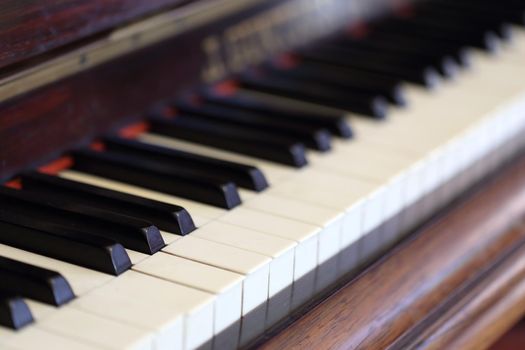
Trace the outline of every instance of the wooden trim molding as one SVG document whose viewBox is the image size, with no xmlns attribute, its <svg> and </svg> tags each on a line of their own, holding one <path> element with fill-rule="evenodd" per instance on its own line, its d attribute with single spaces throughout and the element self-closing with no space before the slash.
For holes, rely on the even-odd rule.
<svg viewBox="0 0 525 350">
<path fill-rule="evenodd" d="M 511 327 L 524 312 L 525 288 L 523 277 L 525 273 L 525 225 L 520 223 L 525 213 L 525 157 L 521 157 L 491 179 L 429 223 L 411 238 L 291 325 L 261 345 L 260 349 L 406 349 L 468 348 L 477 349 L 489 346 L 501 334 Z"/>
<path fill-rule="evenodd" d="M 525 313 L 525 247 L 522 246 L 487 276 L 464 297 L 462 301 L 449 310 L 436 325 L 425 332 L 406 349 L 423 349 L 427 350 L 440 349 L 455 349 L 476 350 L 488 348 L 509 329 L 520 320 Z M 525 233 L 525 223 L 514 229 L 518 232 Z"/>
</svg>

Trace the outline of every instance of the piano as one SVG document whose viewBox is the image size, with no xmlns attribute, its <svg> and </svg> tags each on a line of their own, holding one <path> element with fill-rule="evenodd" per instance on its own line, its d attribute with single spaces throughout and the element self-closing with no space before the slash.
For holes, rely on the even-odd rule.
<svg viewBox="0 0 525 350">
<path fill-rule="evenodd" d="M 43 349 L 386 349 L 486 349 L 525 315 L 525 137 L 525 2 L 518 0 L 314 0 L 119 0 L 86 2 L 75 0 L 28 2 L 5 0 L 0 15 L 0 348 L 8 350 Z"/>
</svg>

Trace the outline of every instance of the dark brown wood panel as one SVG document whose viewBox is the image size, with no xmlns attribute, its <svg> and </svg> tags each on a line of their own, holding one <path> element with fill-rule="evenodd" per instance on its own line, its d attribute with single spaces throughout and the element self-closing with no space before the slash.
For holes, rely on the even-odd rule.
<svg viewBox="0 0 525 350">
<path fill-rule="evenodd" d="M 49 51 L 53 49 L 124 24 L 125 23 L 147 15 L 188 2 L 188 0 L 93 0 L 86 1 L 78 0 L 6 0 L 1 3 L 0 16 L 0 68 Z"/>
<path fill-rule="evenodd" d="M 418 344 L 415 340 L 435 323 L 440 321 L 449 310 L 467 297 L 479 281 L 496 281 L 497 273 L 491 274 L 495 264 L 510 256 L 525 244 L 525 228 L 510 229 L 510 225 L 520 222 L 525 214 L 525 159 L 523 157 L 504 172 L 450 209 L 447 213 L 425 226 L 412 240 L 408 241 L 290 326 L 262 345 L 259 349 L 405 349 Z M 513 302 L 503 304 L 501 310 L 509 310 L 514 306 L 518 314 L 522 312 L 523 288 L 522 283 L 513 283 L 521 280 L 523 258 L 518 253 L 518 267 L 504 279 L 494 285 L 494 294 L 482 295 L 482 299 L 466 303 L 465 313 L 471 307 L 470 314 L 474 315 L 497 298 L 509 297 Z M 510 327 L 517 316 L 511 313 L 508 322 L 500 324 Z M 481 326 L 465 329 L 476 335 L 475 329 L 486 329 Z M 503 327 L 495 333 L 504 331 Z M 487 315 L 488 320 L 495 319 Z"/>
<path fill-rule="evenodd" d="M 276 17 L 269 12 L 277 6 L 284 6 L 289 0 L 265 0 L 252 6 L 199 25 L 165 41 L 142 49 L 55 82 L 33 90 L 0 103 L 0 181 L 7 179 L 19 171 L 51 159 L 66 150 L 86 143 L 93 138 L 145 115 L 146 110 L 205 81 L 216 80 L 266 58 L 270 55 L 295 46 L 300 43 L 293 35 L 286 41 L 286 33 L 293 33 L 290 27 L 304 26 L 307 22 L 313 38 L 320 35 L 315 26 L 323 26 L 323 22 L 316 13 L 317 8 L 311 4 L 305 8 L 310 12 L 308 18 L 303 18 L 303 13 L 290 6 L 287 13 L 290 17 L 262 29 L 276 33 L 283 33 L 280 41 L 285 42 L 285 47 L 265 48 L 260 40 L 265 34 L 250 30 L 242 45 L 257 45 L 232 48 L 232 43 L 228 41 L 225 32 L 242 21 L 260 21 L 265 14 L 268 19 Z M 349 10 L 346 0 L 332 0 L 319 3 L 323 6 L 335 6 Z M 391 0 L 381 0 L 372 4 L 386 9 L 393 5 Z M 256 59 L 241 53 L 249 49 L 260 53 Z M 212 54 L 205 46 L 214 39 Z M 342 25 L 347 23 L 345 17 L 335 19 Z M 341 16 L 342 11 L 330 11 Z"/>
<path fill-rule="evenodd" d="M 166 97 L 196 81 L 203 59 L 195 47 L 186 49 L 184 55 L 179 57 L 178 53 L 185 40 L 179 40 L 178 42 L 149 49 L 121 59 L 113 64 L 101 66 L 12 100 L 0 106 L 1 121 L 0 126 L 0 174 L 6 176 L 34 162 L 49 160 L 64 150 L 85 143 L 93 137 L 124 123 L 131 121 L 144 111 L 161 96 Z M 177 56 L 179 64 L 172 64 Z"/>
</svg>

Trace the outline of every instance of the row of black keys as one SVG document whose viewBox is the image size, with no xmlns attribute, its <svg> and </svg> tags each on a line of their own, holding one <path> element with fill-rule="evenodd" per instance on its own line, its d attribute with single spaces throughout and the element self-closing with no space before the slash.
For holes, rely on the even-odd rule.
<svg viewBox="0 0 525 350">
<path fill-rule="evenodd" d="M 496 5 L 487 0 L 443 0 L 424 4 L 416 9 L 417 16 L 409 19 L 392 19 L 373 27 L 369 38 L 361 41 L 340 37 L 297 53 L 298 65 L 284 70 L 270 64 L 238 78 L 242 88 L 311 102 L 380 118 L 385 116 L 387 103 L 405 104 L 399 83 L 407 81 L 431 87 L 438 75 L 451 76 L 457 66 L 468 64 L 464 47 L 473 46 L 492 50 L 497 38 L 508 38 L 506 22 L 523 23 L 524 5 L 514 0 L 507 0 Z M 189 233 L 195 228 L 190 216 L 183 208 L 36 173 L 28 173 L 21 176 L 23 191 L 6 188 L 0 189 L 0 197 L 3 205 L 0 209 L 0 243 L 9 245 L 115 275 L 120 274 L 132 265 L 123 247 L 149 254 L 155 253 L 165 245 L 158 229 L 182 235 Z M 308 113 L 302 110 L 275 105 L 242 93 L 224 97 L 205 90 L 201 104 L 179 103 L 175 106 L 179 114 L 173 121 L 157 115 L 151 121 L 152 131 L 158 133 L 299 167 L 307 163 L 304 150 L 305 146 L 320 151 L 329 151 L 331 135 L 348 138 L 353 134 L 341 113 Z M 82 150 L 73 153 L 74 161 L 73 169 L 226 208 L 232 208 L 241 204 L 236 185 L 260 192 L 268 186 L 264 176 L 257 168 L 113 138 L 104 140 L 105 152 Z M 0 257 L 0 277 L 5 283 L 0 288 L 0 324 L 17 328 L 33 320 L 29 310 L 19 295 L 59 306 L 75 297 L 66 279 L 57 273 Z"/>
<path fill-rule="evenodd" d="M 125 248 L 148 254 L 154 254 L 165 246 L 160 230 L 179 235 L 186 235 L 196 228 L 188 212 L 182 207 L 77 182 L 39 172 L 21 173 L 10 186 L 0 187 L 0 243 L 117 276 L 131 267 L 131 262 Z M 149 145 L 135 141 L 113 137 L 103 139 L 104 151 L 85 150 L 70 152 L 74 160 L 70 169 L 188 198 L 226 208 L 237 206 L 240 202 L 237 185 L 256 191 L 261 191 L 268 187 L 266 179 L 260 170 L 255 167 Z M 0 325 L 18 328 L 32 321 L 31 313 L 20 296 L 59 306 L 74 298 L 72 290 L 66 280 L 58 273 L 5 258 L 0 257 L 0 278 L 4 283 L 0 284 Z"/>
<path fill-rule="evenodd" d="M 342 35 L 294 53 L 295 66 L 282 69 L 271 62 L 235 78 L 242 90 L 231 96 L 221 96 L 210 90 L 200 92 L 201 103 L 196 105 L 186 102 L 175 103 L 177 114 L 175 120 L 164 119 L 159 112 L 151 119 L 153 132 L 245 154 L 297 167 L 306 166 L 305 147 L 323 152 L 330 151 L 330 136 L 349 138 L 353 135 L 341 112 L 310 113 L 304 108 L 276 106 L 253 96 L 253 92 L 313 103 L 336 110 L 344 110 L 379 119 L 386 117 L 389 104 L 402 105 L 406 103 L 400 83 L 409 82 L 431 87 L 441 78 L 453 76 L 459 67 L 469 65 L 467 46 L 492 51 L 500 41 L 510 39 L 509 23 L 524 24 L 523 14 L 525 5 L 511 0 L 496 3 L 488 0 L 440 0 L 423 2 L 414 9 L 414 16 L 409 18 L 393 18 L 371 25 L 369 36 L 362 40 L 355 40 L 348 36 Z"/>
<path fill-rule="evenodd" d="M 0 187 L 0 243 L 117 276 L 131 267 L 131 262 L 125 248 L 148 254 L 155 254 L 166 245 L 158 229 L 184 236 L 196 228 L 188 212 L 182 207 L 85 184 L 38 172 L 27 172 L 16 177 L 16 185 Z M 117 138 L 106 138 L 103 143 L 104 151 L 83 150 L 70 153 L 74 159 L 71 169 L 160 191 L 228 208 L 241 204 L 236 185 L 260 192 L 269 186 L 261 170 L 254 167 L 149 145 L 135 141 Z M 20 296 L 57 306 L 69 302 L 74 296 L 71 287 L 60 274 L 35 266 L 0 257 L 0 324 L 17 329 L 33 321 L 27 306 Z"/>
</svg>

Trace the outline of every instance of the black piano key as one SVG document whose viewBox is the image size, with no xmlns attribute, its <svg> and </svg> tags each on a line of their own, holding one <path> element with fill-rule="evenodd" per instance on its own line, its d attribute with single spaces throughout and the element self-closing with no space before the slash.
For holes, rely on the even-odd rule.
<svg viewBox="0 0 525 350">
<path fill-rule="evenodd" d="M 357 57 L 357 55 L 344 49 L 330 48 L 312 48 L 300 51 L 298 55 L 307 62 L 315 62 L 329 64 L 346 68 L 353 68 L 382 74 L 399 79 L 404 80 L 430 88 L 434 87 L 439 83 L 440 77 L 439 73 L 435 68 L 430 65 L 426 66 L 417 66 L 413 65 L 392 63 L 375 60 L 368 54 Z"/>
<path fill-rule="evenodd" d="M 189 117 L 179 116 L 173 120 L 169 120 L 158 118 L 151 118 L 151 132 L 198 143 L 206 145 L 279 163 L 299 168 L 303 167 L 307 165 L 306 151 L 304 145 L 297 141 L 288 139 L 265 132 L 256 131 L 247 128 L 227 126 L 223 124 L 209 121 L 205 122 Z"/>
<path fill-rule="evenodd" d="M 314 113 L 298 108 L 275 104 L 261 98 L 256 98 L 240 92 L 230 96 L 221 96 L 205 90 L 203 97 L 207 103 L 237 108 L 255 112 L 301 124 L 309 125 L 326 129 L 335 135 L 344 138 L 351 138 L 353 134 L 350 124 L 346 121 L 345 113 L 338 112 L 334 113 L 322 113 L 318 112 Z"/>
<path fill-rule="evenodd" d="M 17 190 L 4 187 L 0 187 L 0 202 L 11 210 L 22 213 L 45 222 L 53 223 L 60 226 L 74 230 L 108 238 L 121 244 L 125 247 L 147 254 L 152 254 L 163 248 L 165 244 L 159 230 L 149 222 L 132 217 L 119 214 L 112 212 L 80 205 L 74 201 L 69 201 L 46 197 L 21 190 Z M 20 224 L 24 224 L 23 220 Z"/>
<path fill-rule="evenodd" d="M 10 293 L 7 293 L 0 290 L 0 325 L 12 329 L 17 330 L 22 328 L 25 326 L 34 322 L 33 316 L 26 303 L 23 299 Z"/>
<path fill-rule="evenodd" d="M 142 158 L 108 152 L 98 152 L 87 150 L 73 152 L 74 162 L 72 169 L 99 176 L 178 196 L 201 202 L 226 209 L 231 209 L 241 204 L 241 200 L 235 184 L 231 182 L 218 181 L 186 171 L 182 168 L 164 166 L 155 162 Z"/>
<path fill-rule="evenodd" d="M 503 5 L 501 1 L 495 4 L 493 1 L 467 0 L 441 0 L 438 2 L 432 4 L 462 11 L 466 11 L 472 15 L 477 16 L 488 16 L 492 18 L 497 19 L 503 22 L 507 21 L 514 24 L 523 25 L 525 24 L 525 6 L 523 2 L 520 6 L 514 6 L 509 3 Z"/>
<path fill-rule="evenodd" d="M 295 67 L 287 69 L 278 69 L 274 67 L 266 66 L 263 73 L 273 76 L 280 76 L 289 79 L 293 79 L 310 83 L 317 82 L 331 86 L 343 91 L 358 91 L 383 96 L 396 105 L 403 106 L 406 102 L 400 80 L 387 77 L 383 75 L 375 74 L 360 70 L 346 70 L 328 65 L 301 63 Z"/>
<path fill-rule="evenodd" d="M 249 90 L 253 90 L 277 95 L 304 101 L 311 102 L 325 106 L 339 109 L 370 116 L 378 119 L 382 119 L 386 118 L 388 107 L 388 101 L 382 96 L 364 92 L 362 93 L 344 91 L 314 83 L 308 84 L 304 82 L 298 82 L 274 76 L 266 77 L 262 74 L 246 74 L 241 77 L 240 81 L 243 87 Z"/>
<path fill-rule="evenodd" d="M 458 28 L 462 29 L 467 21 L 470 28 L 475 28 L 481 30 L 488 30 L 494 32 L 502 39 L 507 40 L 511 38 L 511 32 L 509 24 L 504 22 L 497 15 L 486 16 L 479 12 L 461 10 L 461 8 L 452 8 L 443 6 L 434 2 L 428 2 L 420 6 L 416 7 L 417 19 L 418 23 L 424 23 L 449 26 L 453 28 Z"/>
<path fill-rule="evenodd" d="M 205 175 L 220 181 L 232 181 L 238 186 L 259 192 L 262 191 L 268 187 L 268 183 L 262 171 L 256 167 L 249 165 L 207 157 L 183 151 L 166 148 L 135 141 L 112 137 L 104 140 L 106 149 L 112 152 L 121 152 L 125 154 L 135 155 L 148 158 L 150 160 L 186 169 L 190 169 L 201 175 Z"/>
<path fill-rule="evenodd" d="M 412 52 L 425 53 L 429 55 L 438 57 L 445 56 L 453 57 L 457 63 L 464 67 L 469 67 L 471 60 L 469 50 L 462 45 L 457 43 L 444 41 L 430 40 L 417 36 L 404 34 L 398 34 L 386 31 L 376 30 L 371 32 L 370 36 L 363 40 L 358 41 L 364 45 L 379 47 L 383 47 L 386 49 L 397 50 L 400 52 Z M 356 40 L 345 37 L 338 40 L 348 40 L 352 42 L 356 42 Z"/>
<path fill-rule="evenodd" d="M 84 205 L 114 212 L 142 219 L 154 223 L 159 229 L 183 236 L 195 230 L 195 225 L 189 213 L 182 207 L 137 196 L 132 195 L 61 178 L 59 177 L 33 172 L 20 175 L 24 189 L 38 193 L 44 196 L 54 196 Z"/>
<path fill-rule="evenodd" d="M 388 73 L 391 69 L 406 71 L 408 67 L 415 70 L 424 70 L 429 67 L 433 68 L 445 77 L 453 77 L 457 71 L 457 65 L 452 57 L 440 55 L 430 55 L 425 52 L 410 52 L 394 50 L 384 47 L 377 47 L 370 45 L 366 45 L 367 40 L 353 41 L 332 40 L 316 46 L 315 50 L 323 49 L 340 51 L 349 56 L 352 61 L 370 65 L 378 66 L 378 70 Z"/>
<path fill-rule="evenodd" d="M 423 38 L 439 44 L 440 42 L 451 43 L 466 47 L 474 47 L 483 49 L 492 52 L 498 49 L 500 41 L 497 36 L 493 31 L 470 28 L 468 26 L 451 28 L 439 23 L 418 22 L 417 17 L 414 19 L 388 19 L 372 29 L 377 33 L 390 33 L 412 37 Z"/>
<path fill-rule="evenodd" d="M 1 280 L 0 291 L 36 300 L 50 305 L 59 306 L 63 305 L 74 299 L 74 294 L 69 284 L 65 278 L 57 272 L 3 257 L 0 257 L 0 282 Z"/>
<path fill-rule="evenodd" d="M 223 123 L 266 131 L 278 135 L 295 138 L 303 143 L 308 147 L 318 151 L 324 152 L 331 149 L 331 136 L 329 131 L 321 128 L 304 125 L 274 118 L 260 114 L 230 107 L 207 104 L 196 106 L 184 102 L 180 102 L 176 105 L 176 109 L 189 117 L 195 117 L 202 118 L 213 121 L 218 121 Z"/>
<path fill-rule="evenodd" d="M 333 41 L 329 44 L 345 49 L 346 48 L 362 50 L 367 50 L 383 57 L 386 55 L 391 54 L 409 57 L 413 60 L 425 63 L 434 67 L 445 77 L 454 77 L 459 69 L 459 62 L 457 62 L 453 56 L 446 54 L 433 52 L 426 49 L 420 49 L 414 46 L 407 47 L 395 42 L 387 42 L 375 40 L 354 40 L 347 38 L 342 38 Z"/>
<path fill-rule="evenodd" d="M 54 224 L 42 221 L 38 217 L 34 218 L 29 213 L 17 213 L 4 208 L 0 208 L 0 243 L 81 266 L 117 276 L 131 267 L 131 263 L 127 253 L 121 245 L 105 238 L 80 232 Z"/>
</svg>

